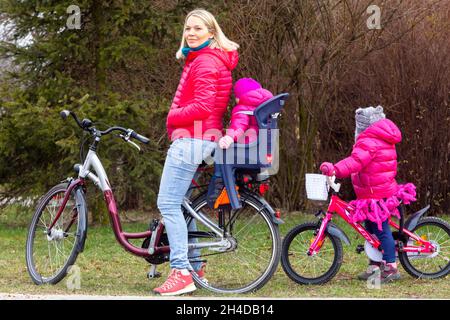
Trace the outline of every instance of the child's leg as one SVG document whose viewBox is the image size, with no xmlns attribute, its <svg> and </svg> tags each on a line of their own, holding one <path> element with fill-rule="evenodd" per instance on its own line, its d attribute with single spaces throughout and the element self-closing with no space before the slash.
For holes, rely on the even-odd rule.
<svg viewBox="0 0 450 320">
<path fill-rule="evenodd" d="M 216 164 L 214 164 L 214 177 L 222 177 L 222 173 L 220 169 L 220 168 L 221 167 Z"/>
<path fill-rule="evenodd" d="M 358 279 L 361 280 L 367 280 L 371 277 L 377 272 L 380 272 L 380 267 L 382 263 L 380 262 L 369 259 L 369 264 L 366 270 L 358 275 Z M 366 220 L 364 224 L 365 229 L 371 234 L 375 234 L 374 230 L 374 226 L 377 227 L 376 225 L 372 223 L 368 220 Z"/>
<path fill-rule="evenodd" d="M 207 202 L 210 208 L 213 208 L 217 198 L 220 194 L 221 193 L 224 186 L 223 180 L 222 177 L 222 173 L 219 166 L 216 163 L 214 166 L 214 174 L 210 182 L 208 187 L 207 198 Z"/>
<path fill-rule="evenodd" d="M 379 240 L 379 237 L 376 231 L 378 231 L 378 229 L 377 224 L 374 223 L 369 220 L 365 220 L 365 228 L 370 234 L 375 235 L 376 235 Z M 369 264 L 378 266 L 382 263 L 381 262 L 377 262 L 370 260 Z"/>
<path fill-rule="evenodd" d="M 400 274 L 397 267 L 395 253 L 395 242 L 393 238 L 391 230 L 389 226 L 388 219 L 382 223 L 382 230 L 380 231 L 375 223 L 368 221 L 371 226 L 370 227 L 373 232 L 377 237 L 380 241 L 383 249 L 383 259 L 385 262 L 382 266 L 381 278 L 380 279 L 381 283 L 385 283 L 397 280 L 401 278 Z"/>
<path fill-rule="evenodd" d="M 376 226 L 376 224 L 368 220 L 365 220 L 364 222 L 364 226 L 367 231 L 371 234 L 375 234 L 373 226 L 377 227 Z"/>
<path fill-rule="evenodd" d="M 381 243 L 383 250 L 383 260 L 387 263 L 396 263 L 395 250 L 395 242 L 393 238 L 391 230 L 389 226 L 388 220 L 385 220 L 382 224 L 382 231 L 379 230 L 377 224 L 370 221 L 365 222 L 370 225 L 370 231 L 377 236 Z"/>
</svg>

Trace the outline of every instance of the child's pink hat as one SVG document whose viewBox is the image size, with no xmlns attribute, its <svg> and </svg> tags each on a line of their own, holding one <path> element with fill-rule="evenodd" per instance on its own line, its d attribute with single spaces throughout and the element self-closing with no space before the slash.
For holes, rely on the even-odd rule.
<svg viewBox="0 0 450 320">
<path fill-rule="evenodd" d="M 250 91 L 262 88 L 261 84 L 255 80 L 251 78 L 241 78 L 235 83 L 234 88 L 234 93 L 236 98 L 240 98 L 243 95 Z"/>
</svg>

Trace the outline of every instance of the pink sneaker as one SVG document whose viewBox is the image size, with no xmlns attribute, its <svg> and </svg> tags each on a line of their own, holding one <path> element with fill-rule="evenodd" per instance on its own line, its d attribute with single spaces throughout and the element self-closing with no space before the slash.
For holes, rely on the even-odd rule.
<svg viewBox="0 0 450 320">
<path fill-rule="evenodd" d="M 164 284 L 159 287 L 154 289 L 153 292 L 160 295 L 165 296 L 171 296 L 178 295 L 191 292 L 197 289 L 196 288 L 191 275 L 189 271 L 186 269 L 181 270 L 177 269 L 172 269 L 167 279 Z"/>
<path fill-rule="evenodd" d="M 395 281 L 401 279 L 401 276 L 398 270 L 396 263 L 385 263 L 383 266 L 381 273 L 381 282 L 382 284 Z"/>
</svg>

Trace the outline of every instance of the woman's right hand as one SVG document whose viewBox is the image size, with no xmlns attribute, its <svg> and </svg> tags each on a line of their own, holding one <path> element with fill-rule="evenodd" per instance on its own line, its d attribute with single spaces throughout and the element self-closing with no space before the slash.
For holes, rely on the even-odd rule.
<svg viewBox="0 0 450 320">
<path fill-rule="evenodd" d="M 333 164 L 329 162 L 324 162 L 320 165 L 320 169 L 323 174 L 328 176 L 332 176 L 335 175 L 335 169 Z"/>
</svg>

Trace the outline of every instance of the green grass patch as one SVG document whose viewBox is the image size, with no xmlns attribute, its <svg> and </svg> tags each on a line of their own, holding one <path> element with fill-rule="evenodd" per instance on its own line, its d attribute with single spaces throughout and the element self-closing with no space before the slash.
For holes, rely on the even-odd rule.
<svg viewBox="0 0 450 320">
<path fill-rule="evenodd" d="M 81 270 L 81 285 L 79 290 L 70 290 L 67 285 L 70 275 L 56 285 L 37 286 L 33 284 L 26 269 L 25 258 L 25 246 L 27 231 L 27 225 L 31 218 L 31 211 L 18 214 L 0 215 L 0 292 L 11 293 L 44 294 L 128 295 L 152 295 L 151 290 L 162 283 L 169 271 L 168 264 L 159 265 L 158 269 L 164 276 L 150 281 L 146 276 L 149 266 L 145 260 L 129 254 L 117 243 L 110 226 L 89 226 L 85 250 L 79 255 L 76 264 Z M 358 255 L 355 251 L 356 245 L 364 243 L 361 237 L 338 218 L 334 222 L 344 230 L 352 242 L 350 246 L 343 244 L 344 252 L 344 262 L 338 273 L 329 283 L 319 286 L 304 286 L 296 284 L 285 275 L 280 265 L 272 279 L 260 290 L 255 293 L 238 296 L 284 298 L 316 298 L 321 297 L 360 298 L 450 298 L 450 284 L 449 277 L 436 280 L 424 280 L 412 278 L 401 267 L 402 277 L 400 281 L 383 286 L 379 289 L 368 289 L 366 282 L 356 281 L 356 275 L 366 268 L 367 259 L 364 254 Z M 282 237 L 293 227 L 302 222 L 314 220 L 315 216 L 298 213 L 291 213 L 282 217 L 286 223 L 280 226 Z M 148 222 L 123 223 L 124 230 L 131 232 L 145 231 L 148 226 Z M 217 294 L 204 290 L 197 290 L 191 296 L 217 296 Z M 142 217 L 142 213 L 130 213 L 126 216 L 133 218 Z M 444 216 L 443 219 L 450 221 L 450 216 Z M 240 268 L 238 264 L 233 268 Z"/>
</svg>

